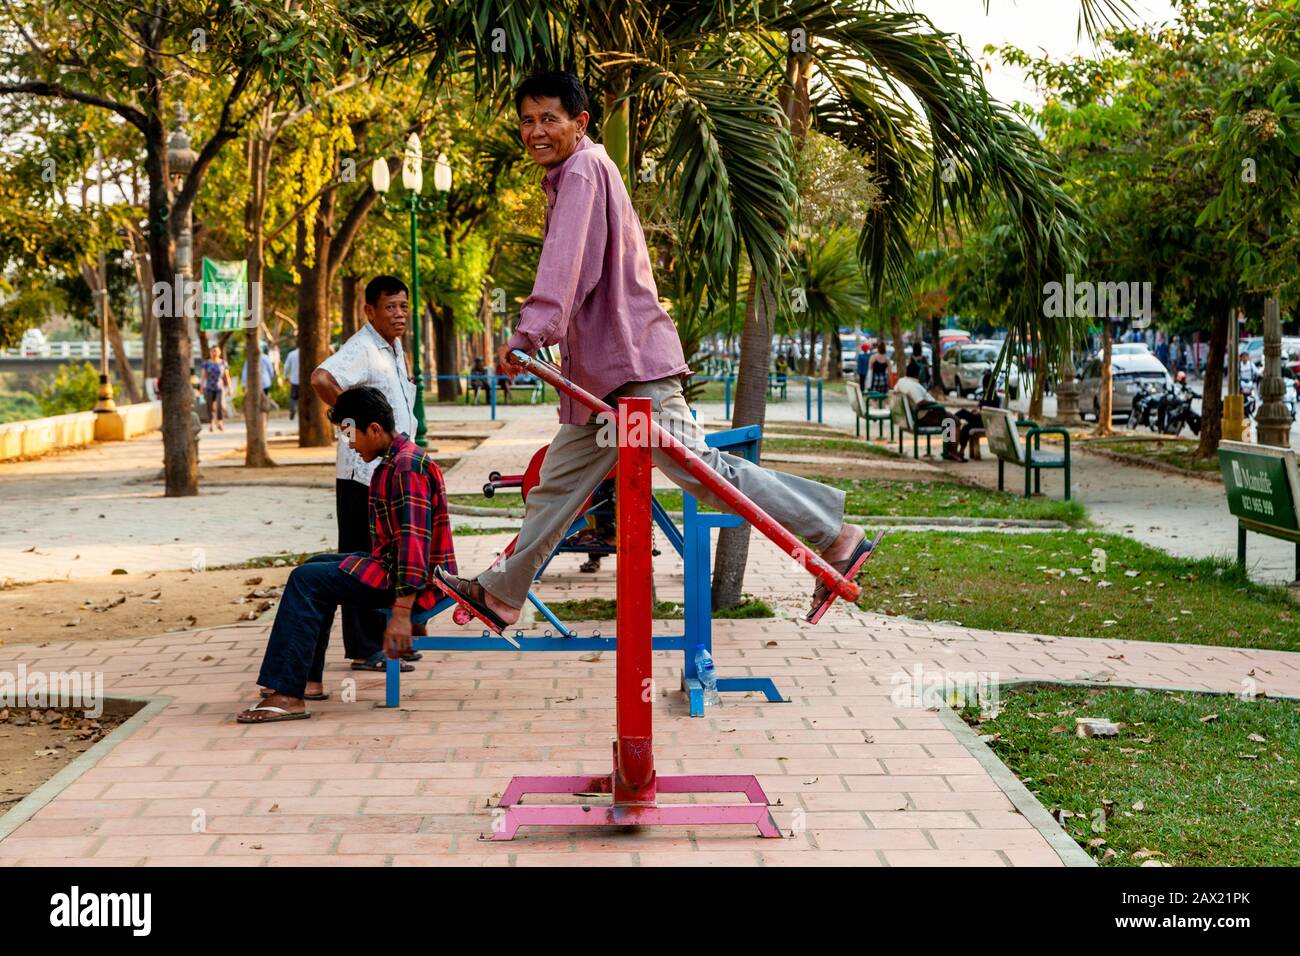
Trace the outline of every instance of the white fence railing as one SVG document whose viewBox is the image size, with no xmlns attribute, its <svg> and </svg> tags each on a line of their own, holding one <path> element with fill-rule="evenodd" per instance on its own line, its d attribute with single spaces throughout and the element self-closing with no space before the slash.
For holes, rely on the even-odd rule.
<svg viewBox="0 0 1300 956">
<path fill-rule="evenodd" d="M 27 358 L 69 360 L 98 360 L 100 356 L 100 344 L 98 340 L 46 342 L 42 345 L 10 348 L 0 350 L 0 358 Z M 143 355 L 143 342 L 139 340 L 125 340 L 124 345 L 129 359 L 140 359 Z M 196 356 L 200 353 L 196 343 L 191 353 Z"/>
</svg>

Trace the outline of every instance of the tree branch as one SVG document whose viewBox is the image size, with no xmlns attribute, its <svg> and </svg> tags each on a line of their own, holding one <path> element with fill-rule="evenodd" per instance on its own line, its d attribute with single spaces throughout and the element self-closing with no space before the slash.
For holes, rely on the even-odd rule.
<svg viewBox="0 0 1300 956">
<path fill-rule="evenodd" d="M 123 103 L 92 94 L 79 92 L 49 81 L 29 81 L 20 83 L 0 83 L 0 94 L 25 94 L 63 99 L 99 107 L 115 112 L 143 132 L 147 131 L 147 118 L 143 112 Z"/>
</svg>

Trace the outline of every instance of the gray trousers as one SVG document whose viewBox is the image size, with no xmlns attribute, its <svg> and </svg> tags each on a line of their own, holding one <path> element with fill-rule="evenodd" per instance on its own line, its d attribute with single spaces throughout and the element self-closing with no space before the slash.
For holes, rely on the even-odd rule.
<svg viewBox="0 0 1300 956">
<path fill-rule="evenodd" d="M 529 492 L 521 530 L 513 553 L 477 577 L 480 584 L 497 599 L 513 607 L 522 608 L 537 571 L 553 553 L 586 500 L 615 465 L 618 451 L 616 442 L 600 441 L 602 426 L 591 419 L 586 425 L 563 425 L 546 453 L 537 485 Z M 768 470 L 743 459 L 706 446 L 702 429 L 691 416 L 677 377 L 626 384 L 607 397 L 613 405 L 622 396 L 650 397 L 655 421 L 790 532 L 805 539 L 815 550 L 822 551 L 834 541 L 843 524 L 845 492 L 801 477 Z M 732 510 L 659 449 L 652 450 L 653 463 L 673 482 L 707 505 L 733 514 Z M 616 434 L 613 428 L 605 429 L 605 438 Z"/>
</svg>

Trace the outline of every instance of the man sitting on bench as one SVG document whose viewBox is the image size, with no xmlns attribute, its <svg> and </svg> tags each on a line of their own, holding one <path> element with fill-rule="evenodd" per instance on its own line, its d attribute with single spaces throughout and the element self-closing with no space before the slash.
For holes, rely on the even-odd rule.
<svg viewBox="0 0 1300 956">
<path fill-rule="evenodd" d="M 915 424 L 919 427 L 944 428 L 943 442 L 944 448 L 942 456 L 946 461 L 966 462 L 958 440 L 948 440 L 959 432 L 954 417 L 942 403 L 934 401 L 929 392 L 919 380 L 920 368 L 914 359 L 908 362 L 904 376 L 896 381 L 894 388 L 913 408 Z"/>
<path fill-rule="evenodd" d="M 260 704 L 238 714 L 239 723 L 264 723 L 308 718 L 304 700 L 309 674 L 320 674 L 336 608 L 341 604 L 393 610 L 384 635 L 385 656 L 393 660 L 411 652 L 412 610 L 425 610 L 440 599 L 440 593 L 429 585 L 431 571 L 439 565 L 455 569 L 455 555 L 441 471 L 407 435 L 395 432 L 393 412 L 382 391 L 365 385 L 341 392 L 329 418 L 345 430 L 351 447 L 367 462 L 382 459 L 369 484 L 369 515 L 372 551 L 317 555 L 291 572 L 277 611 L 257 683 L 266 690 Z"/>
</svg>

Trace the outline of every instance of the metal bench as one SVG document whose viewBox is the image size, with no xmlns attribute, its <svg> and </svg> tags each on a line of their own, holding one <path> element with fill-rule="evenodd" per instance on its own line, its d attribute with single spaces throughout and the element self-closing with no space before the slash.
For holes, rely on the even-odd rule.
<svg viewBox="0 0 1300 956">
<path fill-rule="evenodd" d="M 866 439 L 871 442 L 871 424 L 873 420 L 878 426 L 877 438 L 885 438 L 885 423 L 889 423 L 889 441 L 893 441 L 893 420 L 889 414 L 889 407 L 871 408 L 871 401 L 888 402 L 889 392 L 869 392 L 865 394 L 852 382 L 845 382 L 844 389 L 849 395 L 849 407 L 853 409 L 853 436 L 861 436 L 863 429 L 862 423 L 866 423 Z"/>
<path fill-rule="evenodd" d="M 981 411 L 988 447 L 998 457 L 998 490 L 1004 490 L 1004 466 L 1008 463 L 1025 469 L 1025 498 L 1031 497 L 1031 475 L 1034 494 L 1041 494 L 1041 471 L 1047 469 L 1059 469 L 1064 471 L 1064 499 L 1069 500 L 1071 496 L 1070 436 L 1067 429 L 1056 427 L 1039 427 L 1035 422 L 1017 419 L 1010 410 L 985 406 Z M 1064 442 L 1063 452 L 1059 453 L 1041 451 L 1041 437 L 1045 434 L 1062 435 Z M 1021 426 L 1028 426 L 1022 441 L 1019 430 Z"/>
<path fill-rule="evenodd" d="M 898 392 L 890 392 L 889 397 L 889 412 L 893 428 L 897 428 L 900 457 L 904 452 L 903 432 L 911 432 L 913 436 L 913 453 L 915 458 L 919 458 L 919 436 L 924 435 L 927 440 L 927 457 L 932 457 L 931 437 L 936 435 L 942 436 L 945 429 L 941 426 L 920 426 L 916 424 L 915 411 L 910 401 Z"/>
</svg>

